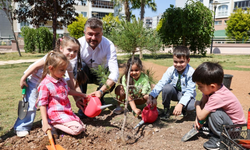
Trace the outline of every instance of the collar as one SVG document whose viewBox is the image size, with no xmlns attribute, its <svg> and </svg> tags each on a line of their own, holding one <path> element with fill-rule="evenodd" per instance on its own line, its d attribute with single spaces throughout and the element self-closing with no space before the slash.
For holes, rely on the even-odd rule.
<svg viewBox="0 0 250 150">
<path fill-rule="evenodd" d="M 54 83 L 57 83 L 61 81 L 62 79 L 61 78 L 58 80 L 52 77 L 48 74 L 47 73 L 46 77 L 48 80 Z"/>
</svg>

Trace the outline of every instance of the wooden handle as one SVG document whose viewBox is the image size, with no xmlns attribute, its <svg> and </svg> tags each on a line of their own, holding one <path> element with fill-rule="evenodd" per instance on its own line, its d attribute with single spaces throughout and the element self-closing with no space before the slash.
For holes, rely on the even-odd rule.
<svg viewBox="0 0 250 150">
<path fill-rule="evenodd" d="M 47 130 L 47 134 L 52 148 L 55 150 L 56 150 L 56 149 L 52 135 L 51 130 Z"/>
</svg>

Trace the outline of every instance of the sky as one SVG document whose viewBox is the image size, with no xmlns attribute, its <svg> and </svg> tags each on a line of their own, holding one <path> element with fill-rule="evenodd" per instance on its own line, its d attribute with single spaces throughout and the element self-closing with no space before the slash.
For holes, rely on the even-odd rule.
<svg viewBox="0 0 250 150">
<path fill-rule="evenodd" d="M 157 10 L 158 11 L 154 12 L 149 8 L 146 7 L 145 12 L 145 13 L 144 17 L 153 17 L 158 15 L 166 11 L 166 9 L 170 7 L 170 3 L 171 4 L 175 5 L 175 0 L 155 0 L 155 2 L 157 5 Z M 132 15 L 133 13 L 136 17 L 136 18 L 140 17 L 140 9 L 136 9 L 138 10 L 132 10 Z"/>
</svg>

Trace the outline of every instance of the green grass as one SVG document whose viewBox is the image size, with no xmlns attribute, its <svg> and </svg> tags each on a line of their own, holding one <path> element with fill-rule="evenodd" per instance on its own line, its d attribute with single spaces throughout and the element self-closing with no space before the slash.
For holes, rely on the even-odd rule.
<svg viewBox="0 0 250 150">
<path fill-rule="evenodd" d="M 16 120 L 17 116 L 17 109 L 18 101 L 22 100 L 21 90 L 19 84 L 20 79 L 24 72 L 31 63 L 22 63 L 20 64 L 6 65 L 0 66 L 0 91 L 1 95 L 0 100 L 0 136 L 12 134 L 13 136 L 13 132 L 14 131 L 10 130 L 13 126 Z M 250 68 L 241 68 L 237 66 L 249 66 L 250 55 L 210 55 L 206 57 L 196 56 L 191 56 L 190 64 L 195 68 L 203 62 L 208 61 L 219 61 L 224 69 L 231 70 L 239 70 L 250 71 Z M 173 64 L 172 55 L 166 54 L 159 54 L 155 59 L 150 55 L 144 55 L 143 61 L 147 61 L 164 66 L 172 66 Z M 0 54 L 0 60 L 11 60 L 26 59 L 30 59 L 39 58 L 44 56 L 44 54 L 30 54 L 22 53 L 23 57 L 19 57 L 17 53 L 7 53 L 3 54 Z M 105 98 L 106 103 L 111 103 L 115 104 L 116 102 L 113 100 L 111 95 L 107 94 Z M 129 56 L 118 56 L 118 63 L 125 63 Z M 73 111 L 77 112 L 78 108 L 77 108 L 73 99 L 70 95 L 69 95 L 72 106 Z M 88 93 L 93 92 L 98 87 L 95 85 L 88 85 Z M 158 98 L 158 106 L 161 110 L 163 107 L 161 103 L 161 93 Z M 36 117 L 35 122 L 41 121 L 40 111 L 38 111 Z M 196 99 L 201 99 L 201 93 L 197 89 L 197 95 Z M 175 102 L 170 105 L 176 105 L 176 102 Z M 113 109 L 116 107 L 114 106 L 109 109 Z"/>
<path fill-rule="evenodd" d="M 244 68 L 239 66 L 249 66 L 250 56 L 250 55 L 209 55 L 205 57 L 203 57 L 199 55 L 191 55 L 190 58 L 190 63 L 189 63 L 193 68 L 197 68 L 201 63 L 209 61 L 214 62 L 218 62 L 222 65 L 223 69 L 228 70 L 250 71 L 250 68 Z M 147 61 L 152 62 L 159 65 L 166 66 L 172 66 L 173 64 L 172 54 L 160 54 L 162 55 L 157 55 L 157 57 L 153 59 L 151 55 L 144 55 L 144 60 Z M 123 57 L 125 57 L 124 55 Z"/>
<path fill-rule="evenodd" d="M 41 53 L 40 54 L 38 53 L 33 54 L 31 53 L 27 53 L 21 52 L 22 57 L 19 56 L 18 52 L 12 52 L 10 53 L 0 53 L 0 60 L 2 61 L 13 60 L 28 59 L 35 59 L 43 57 L 45 54 Z"/>
</svg>

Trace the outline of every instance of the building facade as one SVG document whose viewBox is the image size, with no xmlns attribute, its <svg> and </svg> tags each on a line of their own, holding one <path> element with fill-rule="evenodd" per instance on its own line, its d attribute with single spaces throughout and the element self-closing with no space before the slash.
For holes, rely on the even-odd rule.
<svg viewBox="0 0 250 150">
<path fill-rule="evenodd" d="M 78 14 L 82 14 L 83 16 L 88 18 L 92 17 L 96 17 L 100 19 L 101 19 L 110 13 L 114 14 L 114 16 L 124 16 L 125 13 L 123 5 L 118 6 L 114 7 L 112 0 L 91 0 L 93 1 L 84 0 L 83 2 L 76 0 L 77 5 L 74 6 Z M 20 22 L 20 23 L 16 20 L 14 20 L 13 23 L 14 30 L 16 34 L 16 35 L 20 36 L 21 28 L 24 26 L 28 26 L 32 28 L 34 28 L 36 27 L 32 25 L 27 22 Z M 0 15 L 1 22 L 0 25 L 0 37 L 1 35 L 1 33 L 5 35 L 6 34 L 11 36 L 12 38 L 13 33 L 9 31 L 12 31 L 8 29 L 8 30 L 8 33 L 2 32 L 1 31 L 7 31 L 5 28 L 9 28 L 11 27 L 6 25 L 2 26 L 2 18 L 4 18 L 4 16 Z M 57 29 L 57 34 L 62 35 L 66 33 L 67 34 L 68 33 L 67 29 L 68 28 L 64 26 L 62 27 Z M 52 21 L 48 21 L 47 24 L 42 24 L 40 25 L 49 28 L 52 32 Z M 14 4 L 15 8 L 18 8 L 18 4 L 16 3 Z M 3 22 L 6 24 L 6 21 Z"/>
<path fill-rule="evenodd" d="M 162 16 L 162 14 L 160 14 L 160 15 L 152 17 L 145 17 L 143 20 L 143 25 L 145 28 L 149 28 L 156 29 L 157 26 Z"/>
</svg>

